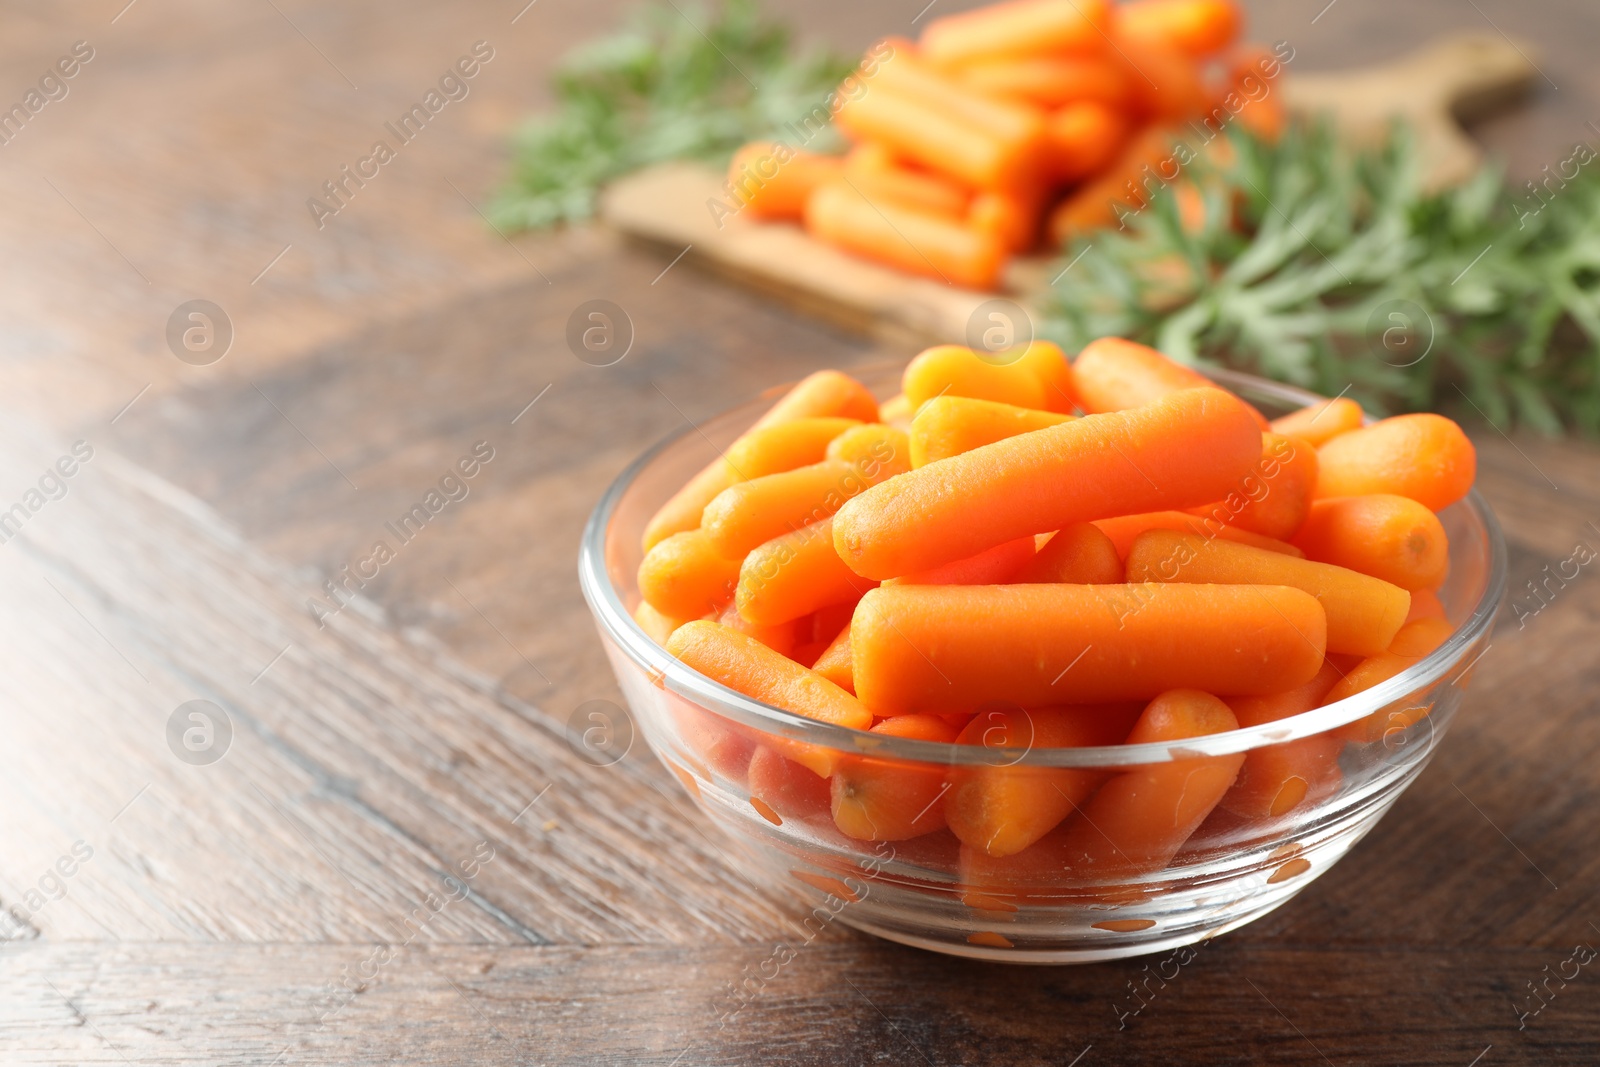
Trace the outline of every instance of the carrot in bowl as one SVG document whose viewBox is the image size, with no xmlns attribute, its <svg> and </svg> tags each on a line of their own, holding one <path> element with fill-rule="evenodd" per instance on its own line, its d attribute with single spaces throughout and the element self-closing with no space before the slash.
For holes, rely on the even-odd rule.
<svg viewBox="0 0 1600 1067">
<path fill-rule="evenodd" d="M 1271 421 L 1271 431 L 1277 434 L 1305 440 L 1315 448 L 1338 436 L 1360 428 L 1363 423 L 1363 411 L 1355 401 L 1342 397 L 1313 404 Z"/>
<path fill-rule="evenodd" d="M 644 600 L 663 615 L 676 619 L 695 619 L 721 610 L 732 598 L 739 575 L 740 557 L 729 558 L 720 552 L 700 529 L 672 534 L 652 547 L 641 562 L 637 577 L 637 585 Z"/>
<path fill-rule="evenodd" d="M 1003 402 L 956 395 L 942 395 L 924 402 L 912 420 L 909 438 L 911 465 L 914 469 L 1003 439 L 1071 420 L 1072 416 Z"/>
<path fill-rule="evenodd" d="M 1149 346 L 1113 337 L 1106 337 L 1091 342 L 1082 349 L 1073 364 L 1074 399 L 1082 410 L 1092 413 L 1122 410 L 1148 404 L 1175 391 L 1194 388 L 1220 388 L 1193 369 L 1178 363 Z M 1262 431 L 1268 430 L 1269 424 L 1252 406 L 1246 405 Z"/>
<path fill-rule="evenodd" d="M 1310 559 L 1356 570 L 1411 591 L 1436 588 L 1443 582 L 1449 562 L 1447 536 L 1437 516 L 1424 505 L 1393 493 L 1317 500 L 1295 541 Z"/>
<path fill-rule="evenodd" d="M 695 621 L 677 629 L 666 646 L 668 652 L 702 674 L 749 697 L 815 720 L 863 730 L 871 725 L 872 715 L 857 699 L 824 678 L 749 637 L 711 621 Z"/>
<path fill-rule="evenodd" d="M 1475 480 L 1475 447 L 1454 421 L 1436 414 L 1420 413 L 1392 417 L 1333 438 L 1319 448 L 1319 473 L 1316 495 L 1321 498 L 1390 493 L 1411 498 L 1437 512 L 1465 496 Z"/>
<path fill-rule="evenodd" d="M 839 558 L 833 546 L 830 518 L 779 536 L 755 548 L 745 558 L 739 570 L 735 601 L 739 615 L 754 624 L 771 625 L 799 618 L 831 605 L 854 601 L 877 583 L 853 573 Z"/>
</svg>

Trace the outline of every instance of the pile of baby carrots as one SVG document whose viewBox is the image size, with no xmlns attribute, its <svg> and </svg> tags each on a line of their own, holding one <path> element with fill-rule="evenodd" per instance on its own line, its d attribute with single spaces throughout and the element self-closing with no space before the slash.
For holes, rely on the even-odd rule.
<svg viewBox="0 0 1600 1067">
<path fill-rule="evenodd" d="M 756 733 L 683 703 L 679 726 L 696 757 L 747 789 L 753 805 L 771 821 L 820 819 L 851 839 L 896 841 L 947 830 L 959 841 L 966 884 L 995 890 L 1044 869 L 1109 880 L 1162 869 L 1214 810 L 1241 820 L 1275 820 L 1337 789 L 1342 746 L 1375 743 L 1427 709 L 1380 713 L 1338 731 L 1225 757 L 1196 758 L 1112 773 L 1021 764 L 1030 748 L 1170 742 L 1277 721 L 1358 693 L 1393 677 L 1437 648 L 1453 631 L 1436 592 L 1446 577 L 1449 544 L 1437 514 L 1472 488 L 1475 449 L 1454 421 L 1426 413 L 1367 423 L 1352 400 L 1328 400 L 1269 422 L 1247 402 L 1148 347 L 1111 337 L 1091 343 L 1070 364 L 1058 346 L 1040 341 L 995 355 L 947 344 L 922 351 L 904 370 L 901 394 L 880 405 L 862 384 L 832 369 L 808 376 L 658 510 L 644 536 L 636 622 L 683 663 L 731 689 L 811 719 L 894 737 L 991 748 L 993 757 L 970 767 L 913 764 Z"/>
<path fill-rule="evenodd" d="M 1189 160 L 1170 160 L 1175 135 L 1198 130 L 1205 143 L 1234 121 L 1273 137 L 1285 121 L 1281 101 L 1269 84 L 1283 70 L 1278 55 L 1260 46 L 1236 44 L 1242 20 L 1235 0 L 1138 0 L 1114 6 L 1107 0 L 1012 0 L 930 21 L 917 41 L 892 38 L 876 43 L 835 95 L 830 111 L 853 147 L 845 157 L 809 153 L 785 142 L 752 142 L 734 156 L 727 191 L 754 218 L 800 220 L 813 236 L 855 254 L 954 285 L 994 289 L 1008 255 L 1034 248 L 1046 218 L 1054 242 L 1144 208 L 1153 190 L 1176 178 L 1176 172 L 1146 181 L 1149 168 L 1171 169 Z"/>
</svg>

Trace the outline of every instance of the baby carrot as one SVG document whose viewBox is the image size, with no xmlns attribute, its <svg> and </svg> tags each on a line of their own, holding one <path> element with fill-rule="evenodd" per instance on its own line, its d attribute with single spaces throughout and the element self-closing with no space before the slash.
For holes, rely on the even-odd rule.
<svg viewBox="0 0 1600 1067">
<path fill-rule="evenodd" d="M 892 586 L 869 591 L 857 607 L 850 630 L 856 694 L 876 713 L 965 711 L 994 699 L 1025 706 L 1144 699 L 1171 688 L 1194 687 L 1239 694 L 1270 693 L 1305 683 L 1321 667 L 1325 646 L 1325 616 L 1314 598 L 1300 590 L 1278 587 L 1171 585 L 1052 585 Z"/>
<path fill-rule="evenodd" d="M 1412 590 L 1412 605 L 1406 619 L 1406 624 L 1425 618 L 1433 618 L 1444 619 L 1446 615 L 1443 605 L 1436 592 L 1428 589 Z"/>
<path fill-rule="evenodd" d="M 720 553 L 701 530 L 690 530 L 673 534 L 658 543 L 646 554 L 639 567 L 637 585 L 644 600 L 662 614 L 678 619 L 695 619 L 720 610 L 732 598 L 738 579 L 740 559 L 727 557 Z"/>
<path fill-rule="evenodd" d="M 911 464 L 913 468 L 968 451 L 986 444 L 1071 420 L 1072 416 L 1007 403 L 964 396 L 944 395 L 928 400 L 921 405 L 911 423 L 909 442 Z"/>
<path fill-rule="evenodd" d="M 1145 167 L 1156 168 L 1172 157 L 1176 133 L 1167 125 L 1152 125 L 1129 139 L 1103 169 L 1064 198 L 1052 212 L 1048 222 L 1049 236 L 1058 245 L 1064 245 L 1073 238 L 1105 227 L 1120 226 L 1124 215 L 1142 210 L 1148 203 L 1148 196 L 1141 181 Z"/>
<path fill-rule="evenodd" d="M 1440 520 L 1425 506 L 1406 497 L 1387 494 L 1317 500 L 1295 540 L 1310 559 L 1347 568 L 1382 579 L 1407 590 L 1433 589 L 1443 582 L 1448 566 L 1448 540 Z"/>
<path fill-rule="evenodd" d="M 1230 0 L 1134 0 L 1114 8 L 1116 31 L 1120 38 L 1166 46 L 1192 56 L 1203 56 L 1219 51 L 1233 41 L 1240 31 L 1242 17 L 1237 5 Z"/>
<path fill-rule="evenodd" d="M 1067 828 L 1064 846 L 1068 869 L 1079 878 L 1099 881 L 1157 871 L 1168 864 L 1233 784 L 1245 757 L 1242 753 L 1151 764 L 1118 774 L 1098 790 Z M 1159 694 L 1144 711 L 1127 739 L 1128 744 L 1178 741 L 1234 730 L 1238 721 L 1226 704 L 1212 694 L 1189 689 L 1177 689 Z"/>
<path fill-rule="evenodd" d="M 1195 388 L 1219 388 L 1196 371 L 1172 360 L 1153 348 L 1115 337 L 1105 337 L 1091 342 L 1081 350 L 1073 364 L 1074 399 L 1083 411 L 1093 413 L 1122 410 L 1149 404 L 1176 391 Z M 1254 408 L 1241 400 L 1264 432 L 1269 424 Z"/>
<path fill-rule="evenodd" d="M 978 192 L 972 199 L 965 224 L 978 231 L 992 235 L 1010 252 L 1023 252 L 1031 249 L 1037 240 L 1041 207 L 1039 194 L 1031 191 L 987 190 Z"/>
<path fill-rule="evenodd" d="M 746 778 L 753 805 L 770 822 L 772 817 L 802 819 L 828 813 L 830 806 L 830 788 L 828 780 L 766 745 L 757 745 L 750 759 Z"/>
<path fill-rule="evenodd" d="M 1339 779 L 1338 756 L 1344 742 L 1331 734 L 1322 734 L 1255 749 L 1247 754 L 1238 778 L 1219 805 L 1225 810 L 1249 819 L 1274 818 L 1292 811 L 1309 799 L 1325 794 Z M 1319 707 L 1341 675 L 1334 665 L 1326 662 L 1316 676 L 1307 684 L 1275 695 L 1223 698 L 1237 718 L 1240 727 L 1250 727 L 1291 717 Z"/>
<path fill-rule="evenodd" d="M 1010 0 L 931 20 L 924 29 L 919 43 L 922 56 L 935 65 L 948 66 L 976 60 L 1008 59 L 1101 50 L 1105 47 L 1103 32 L 1111 17 L 1107 0 Z"/>
<path fill-rule="evenodd" d="M 893 841 L 910 839 L 945 827 L 943 802 L 946 791 L 943 765 L 867 756 L 842 756 L 831 779 L 832 809 L 835 824 L 844 835 L 859 840 Z M 954 742 L 958 731 L 936 715 L 903 715 L 884 719 L 871 729 L 872 734 L 945 743 Z"/>
<path fill-rule="evenodd" d="M 825 460 L 818 463 L 733 484 L 711 501 L 704 510 L 701 527 L 711 545 L 724 556 L 741 560 L 745 554 L 776 537 L 829 517 L 848 499 L 862 492 L 873 482 L 862 468 L 839 460 Z"/>
<path fill-rule="evenodd" d="M 728 180 L 745 209 L 754 217 L 773 219 L 800 219 L 806 200 L 813 188 L 839 179 L 843 172 L 843 161 L 837 157 L 804 152 L 766 142 L 754 142 L 741 147 L 730 163 Z"/>
<path fill-rule="evenodd" d="M 1080 584 L 1119 584 L 1125 581 L 1123 564 L 1114 544 L 1108 536 L 1092 523 L 1085 522 L 1066 527 L 1052 535 L 1010 580 L 1020 584 L 1057 583 Z"/>
<path fill-rule="evenodd" d="M 999 239 L 959 222 L 888 203 L 874 204 L 848 185 L 840 183 L 819 188 L 808 201 L 805 216 L 806 229 L 820 239 L 850 252 L 891 265 L 904 271 L 972 289 L 987 290 L 995 287 L 1006 253 Z M 869 93 L 861 99 L 877 99 L 877 93 Z"/>
<path fill-rule="evenodd" d="M 914 407 L 903 392 L 884 402 L 880 409 L 880 418 L 883 423 L 905 431 L 909 429 L 910 423 L 915 412 Z"/>
<path fill-rule="evenodd" d="M 1047 108 L 1058 108 L 1087 101 L 1118 109 L 1127 102 L 1130 93 L 1129 74 L 1120 64 L 1102 55 L 1086 53 L 1079 55 L 975 61 L 961 65 L 956 72 L 961 81 L 975 90 L 991 96 L 1020 101 Z"/>
<path fill-rule="evenodd" d="M 934 108 L 918 98 L 877 84 L 858 97 L 843 101 L 834 115 L 839 128 L 853 140 L 880 143 L 902 158 L 975 188 L 1003 188 L 1016 186 L 1033 177 L 1037 166 L 1038 142 L 1023 146 L 1008 144 L 992 132 Z M 826 187 L 820 187 L 811 194 L 813 199 Z"/>
<path fill-rule="evenodd" d="M 1044 137 L 1044 166 L 1047 174 L 1059 181 L 1076 181 L 1101 171 L 1114 159 L 1130 133 L 1130 123 L 1125 112 L 1110 104 L 1095 100 L 1084 100 L 1067 104 L 1053 111 L 1046 119 Z"/>
<path fill-rule="evenodd" d="M 1363 411 L 1355 401 L 1342 397 L 1313 404 L 1271 421 L 1272 432 L 1306 441 L 1315 448 L 1338 436 L 1360 428 L 1363 422 Z"/>
<path fill-rule="evenodd" d="M 825 458 L 829 443 L 853 427 L 863 425 L 858 420 L 833 417 L 816 417 L 799 419 L 750 430 L 725 451 L 724 457 L 736 480 L 742 481 L 815 463 Z"/>
<path fill-rule="evenodd" d="M 1025 104 L 996 99 L 974 92 L 959 82 L 929 67 L 912 54 L 913 49 L 907 46 L 896 49 L 892 55 L 881 62 L 873 78 L 869 93 L 886 90 L 903 94 L 940 113 L 954 118 L 999 139 L 1009 150 L 1022 154 L 1036 152 L 1042 133 L 1042 119 L 1038 108 Z"/>
<path fill-rule="evenodd" d="M 1190 506 L 1220 497 L 1254 466 L 1260 454 L 1260 435 L 1244 404 L 1229 394 L 1213 389 L 1181 390 L 1143 408 L 1086 417 L 997 442 L 911 471 L 874 487 L 841 507 L 833 527 L 841 558 L 860 574 L 882 579 L 962 558 L 1025 534 L 1049 532 L 1077 522 L 1143 511 Z"/>
<path fill-rule="evenodd" d="M 957 220 L 966 217 L 971 194 L 967 188 L 944 176 L 911 168 L 898 162 L 876 145 L 859 145 L 846 157 L 844 176 L 864 197 L 875 203 L 886 202 Z"/>
<path fill-rule="evenodd" d="M 1133 112 L 1155 121 L 1181 123 L 1206 111 L 1212 95 L 1195 58 L 1169 45 L 1153 41 L 1134 40 L 1117 34 L 1114 38 L 1118 55 L 1136 72 L 1130 80 L 1135 92 Z"/>
<path fill-rule="evenodd" d="M 1324 706 L 1352 696 L 1390 680 L 1418 663 L 1446 641 L 1455 628 L 1447 620 L 1440 618 L 1424 618 L 1405 625 L 1387 650 L 1362 660 L 1348 671 L 1333 687 L 1323 701 Z M 1427 714 L 1431 706 L 1406 706 L 1410 701 L 1403 699 L 1336 731 L 1341 738 L 1362 743 L 1380 740 L 1390 731 L 1407 727 Z"/>
<path fill-rule="evenodd" d="M 1033 535 L 1025 536 L 993 547 L 968 558 L 947 563 L 922 571 L 914 572 L 888 580 L 886 584 L 951 585 L 985 585 L 1009 582 L 1035 555 L 1035 539 Z"/>
<path fill-rule="evenodd" d="M 755 640 L 784 656 L 792 658 L 799 636 L 795 619 L 756 623 L 742 617 L 734 604 L 729 604 L 719 613 L 716 622 Z"/>
<path fill-rule="evenodd" d="M 1222 501 L 1192 510 L 1196 514 L 1225 525 L 1235 526 L 1278 540 L 1291 538 L 1301 527 L 1310 511 L 1318 470 L 1316 450 L 1303 441 L 1266 432 L 1263 436 L 1262 458 L 1254 471 Z"/>
<path fill-rule="evenodd" d="M 854 689 L 850 635 L 850 626 L 846 625 L 820 655 L 812 666 L 814 671 L 854 696 Z"/>
<path fill-rule="evenodd" d="M 747 696 L 812 719 L 856 729 L 866 729 L 871 725 L 872 714 L 855 698 L 832 683 L 747 636 L 711 621 L 696 621 L 679 628 L 668 642 L 667 651 L 700 673 Z"/>
<path fill-rule="evenodd" d="M 705 764 L 696 768 L 708 779 L 712 770 L 735 782 L 743 783 L 755 746 L 748 734 L 748 729 L 688 701 L 670 690 L 663 690 L 678 736 L 684 746 Z"/>
<path fill-rule="evenodd" d="M 1383 651 L 1395 637 L 1409 609 L 1409 593 L 1389 583 L 1345 568 L 1300 559 L 1239 544 L 1154 529 L 1137 537 L 1126 558 L 1128 581 L 1290 586 L 1314 595 L 1327 613 L 1327 647 L 1334 652 L 1369 655 Z"/>
<path fill-rule="evenodd" d="M 848 430 L 828 443 L 825 454 L 827 459 L 849 463 L 857 467 L 870 482 L 875 483 L 909 470 L 911 466 L 909 440 L 905 431 L 880 423 L 864 424 Z"/>
<path fill-rule="evenodd" d="M 1319 448 L 1320 468 L 1316 494 L 1320 498 L 1390 493 L 1414 499 L 1437 513 L 1466 495 L 1475 479 L 1475 448 L 1456 423 L 1440 415 L 1422 413 L 1396 416 L 1334 438 Z"/>
<path fill-rule="evenodd" d="M 1036 410 L 1062 412 L 1070 407 L 1070 371 L 1059 348 L 1048 342 L 1034 342 L 1023 348 L 1004 348 L 993 353 L 980 353 L 961 345 L 939 345 L 926 349 L 908 363 L 902 377 L 902 389 L 919 415 L 921 404 L 943 396 L 985 400 Z"/>
<path fill-rule="evenodd" d="M 800 418 L 835 416 L 870 422 L 878 418 L 876 401 L 868 390 L 854 379 L 836 370 L 824 370 L 813 373 L 791 388 L 748 432 Z M 642 542 L 646 552 L 668 535 L 698 527 L 704 507 L 720 492 L 739 478 L 720 455 L 679 490 L 648 523 Z"/>
<path fill-rule="evenodd" d="M 1160 529 L 1191 533 L 1207 539 L 1221 539 L 1304 559 L 1304 553 L 1292 544 L 1263 536 L 1237 527 L 1224 525 L 1187 512 L 1162 511 L 1097 520 L 1093 524 L 1110 537 L 1120 557 L 1125 559 L 1135 539 L 1147 530 Z"/>
<path fill-rule="evenodd" d="M 634 619 L 640 626 L 656 643 L 664 645 L 674 630 L 688 620 L 665 615 L 645 600 L 641 600 L 633 615 Z"/>
<path fill-rule="evenodd" d="M 739 615 L 753 624 L 772 625 L 804 616 L 826 606 L 856 600 L 876 583 L 857 575 L 839 559 L 832 542 L 831 519 L 826 519 L 767 541 L 747 554 L 740 568 L 735 601 Z"/>
<path fill-rule="evenodd" d="M 1013 855 L 1034 844 L 1076 809 L 1108 776 L 1096 770 L 1046 768 L 1017 765 L 1027 752 L 1041 748 L 1120 745 L 1134 723 L 1124 708 L 1095 705 L 1027 710 L 994 705 L 979 711 L 958 736 L 957 744 L 978 745 L 994 750 L 993 765 L 951 767 L 944 809 L 951 831 L 966 845 L 996 857 Z"/>
</svg>

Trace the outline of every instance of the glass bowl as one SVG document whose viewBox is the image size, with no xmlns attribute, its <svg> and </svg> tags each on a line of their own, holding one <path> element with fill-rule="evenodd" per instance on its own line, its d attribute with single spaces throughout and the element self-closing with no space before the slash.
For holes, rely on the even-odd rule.
<svg viewBox="0 0 1600 1067">
<path fill-rule="evenodd" d="M 760 416 L 781 388 L 657 444 L 626 469 L 604 494 L 586 527 L 579 557 L 580 580 L 603 644 L 641 733 L 704 813 L 734 839 L 754 881 L 799 894 L 812 909 L 802 923 L 810 937 L 834 921 L 895 941 L 955 955 L 1012 962 L 1088 962 L 1166 951 L 1242 926 L 1279 906 L 1332 866 L 1372 827 L 1428 762 L 1458 710 L 1473 667 L 1487 645 L 1506 579 L 1506 549 L 1496 520 L 1477 491 L 1439 514 L 1450 540 L 1450 575 L 1437 593 L 1456 631 L 1439 649 L 1399 675 L 1358 695 L 1287 719 L 1176 743 L 1084 748 L 999 748 L 888 737 L 817 722 L 746 697 L 686 667 L 648 637 L 633 619 L 642 530 L 659 505 Z M 1149 773 L 1181 761 L 1187 770 L 1236 763 L 1312 768 L 1284 778 L 1287 788 L 1262 802 L 1221 802 L 1163 868 L 1132 862 L 1093 878 L 1072 872 L 1059 851 L 1073 819 L 1018 855 L 995 860 L 965 848 L 947 828 L 894 841 L 855 840 L 839 831 L 828 808 L 828 782 L 773 753 L 796 752 L 796 742 L 833 750 L 859 772 L 938 791 L 981 774 L 1037 779 Z M 1271 417 L 1320 400 L 1305 390 L 1218 370 L 1210 375 Z M 898 369 L 861 376 L 882 398 L 898 390 Z M 751 796 L 751 760 L 764 749 L 758 791 Z"/>
</svg>

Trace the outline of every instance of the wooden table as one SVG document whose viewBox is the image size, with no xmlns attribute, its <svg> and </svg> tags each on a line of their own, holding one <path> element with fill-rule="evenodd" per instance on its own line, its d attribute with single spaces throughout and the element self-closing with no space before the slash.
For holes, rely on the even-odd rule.
<svg viewBox="0 0 1600 1067">
<path fill-rule="evenodd" d="M 0 152 L 0 332 L 8 356 L 0 407 L 0 513 L 22 502 L 21 532 L 0 544 L 0 1054 L 3 1063 L 1147 1063 L 1591 1063 L 1600 1060 L 1600 975 L 1584 969 L 1519 1030 L 1517 1010 L 1579 943 L 1600 944 L 1594 577 L 1585 572 L 1521 627 L 1508 616 L 1434 765 L 1353 855 L 1278 913 L 1214 943 L 1122 1031 L 1115 1015 L 1141 962 L 1042 970 L 962 963 L 830 928 L 728 1027 L 716 1022 L 725 989 L 798 929 L 794 904 L 752 885 L 642 745 L 614 766 L 594 767 L 565 742 L 565 719 L 586 699 L 620 699 L 574 580 L 577 535 L 602 486 L 651 440 L 785 378 L 907 356 L 793 317 L 680 263 L 588 230 L 502 241 L 477 214 L 503 171 L 505 130 L 541 102 L 553 57 L 616 20 L 615 4 L 250 2 L 100 0 L 47 7 L 6 4 L 2 99 L 17 98 L 80 39 L 94 55 Z M 1489 123 L 1484 135 L 1525 173 L 1565 156 L 1600 100 L 1589 48 L 1600 23 L 1584 0 L 1530 7 L 1501 0 L 1266 5 L 1257 33 L 1294 40 L 1308 69 L 1377 59 L 1447 27 L 1490 24 L 1536 42 L 1552 88 L 1525 112 Z M 1600 547 L 1600 479 L 1595 448 L 1481 431 L 1482 485 L 1511 536 L 1514 593 L 1581 542 Z M 481 39 L 495 53 L 453 102 L 319 230 L 305 204 Z M 494 455 L 454 501 L 331 618 L 310 605 L 479 441 Z M 638 329 L 633 352 L 608 369 L 578 362 L 562 340 L 569 312 L 593 297 L 621 303 Z M 919 3 L 877 7 L 827 0 L 793 16 L 842 47 L 907 29 Z M 236 335 L 224 359 L 200 367 L 174 358 L 165 333 L 174 308 L 195 298 L 223 307 Z M 193 699 L 224 708 L 232 735 L 182 739 Z"/>
</svg>

